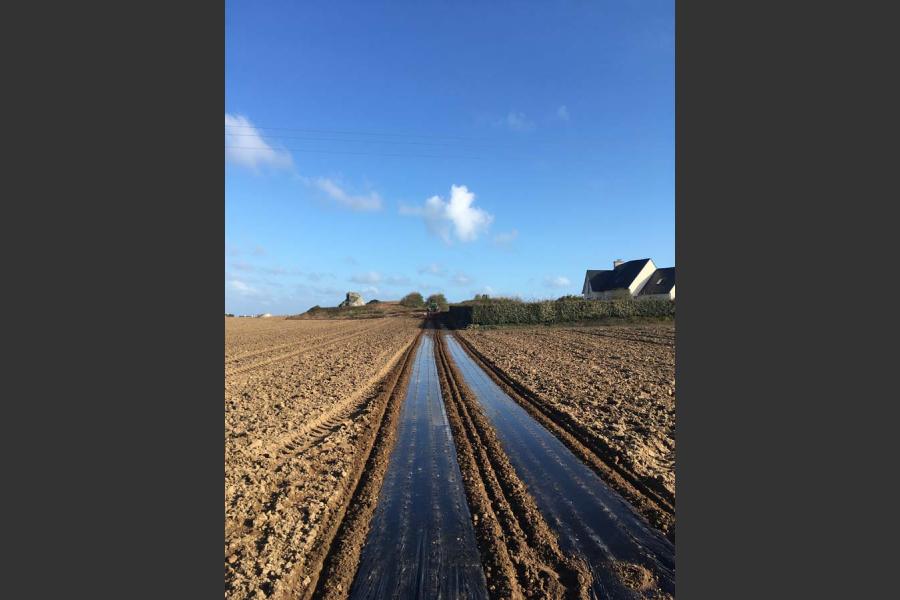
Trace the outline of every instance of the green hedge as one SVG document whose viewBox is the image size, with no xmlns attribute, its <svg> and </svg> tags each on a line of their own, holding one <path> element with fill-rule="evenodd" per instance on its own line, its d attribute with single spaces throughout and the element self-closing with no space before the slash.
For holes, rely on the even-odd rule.
<svg viewBox="0 0 900 600">
<path fill-rule="evenodd" d="M 492 300 L 488 302 L 451 306 L 448 317 L 453 326 L 464 327 L 470 324 L 483 325 L 518 324 L 538 324 L 613 318 L 629 319 L 634 318 L 669 318 L 675 316 L 675 301 L 652 299 L 638 301 L 627 300 L 603 301 L 565 298 L 560 300 L 525 303 L 513 300 Z"/>
</svg>

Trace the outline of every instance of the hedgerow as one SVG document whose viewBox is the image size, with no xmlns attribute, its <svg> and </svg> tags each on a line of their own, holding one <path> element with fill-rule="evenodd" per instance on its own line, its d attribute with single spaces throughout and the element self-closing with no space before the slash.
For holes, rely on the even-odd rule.
<svg viewBox="0 0 900 600">
<path fill-rule="evenodd" d="M 675 316 L 675 301 L 660 299 L 602 301 L 568 297 L 553 301 L 523 302 L 514 300 L 496 299 L 484 302 L 450 306 L 449 319 L 452 326 L 463 327 L 470 325 L 531 324 L 545 324 L 563 322 L 610 319 L 659 318 L 670 318 Z"/>
</svg>

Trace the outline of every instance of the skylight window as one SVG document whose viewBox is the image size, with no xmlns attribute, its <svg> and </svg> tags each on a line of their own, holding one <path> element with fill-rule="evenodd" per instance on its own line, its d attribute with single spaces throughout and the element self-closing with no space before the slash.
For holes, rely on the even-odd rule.
<svg viewBox="0 0 900 600">
<path fill-rule="evenodd" d="M 660 285 L 663 281 L 663 278 L 660 278 L 656 283 L 656 285 Z"/>
</svg>

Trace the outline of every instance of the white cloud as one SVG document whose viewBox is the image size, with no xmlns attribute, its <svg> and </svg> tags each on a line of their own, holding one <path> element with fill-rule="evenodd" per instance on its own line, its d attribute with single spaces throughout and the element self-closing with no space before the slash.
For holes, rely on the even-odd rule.
<svg viewBox="0 0 900 600">
<path fill-rule="evenodd" d="M 458 285 L 467 285 L 472 282 L 472 278 L 467 275 L 463 273 L 459 272 L 453 278 L 453 282 Z"/>
<path fill-rule="evenodd" d="M 259 291 L 240 280 L 232 279 L 228 283 L 229 288 L 236 293 L 243 296 L 255 296 L 259 294 Z"/>
<path fill-rule="evenodd" d="M 389 276 L 384 279 L 386 284 L 391 285 L 408 285 L 410 282 L 410 278 L 403 276 Z"/>
<path fill-rule="evenodd" d="M 400 214 L 422 216 L 430 232 L 442 238 L 445 242 L 450 243 L 452 232 L 458 240 L 464 242 L 474 241 L 482 233 L 487 230 L 494 217 L 482 209 L 471 207 L 475 199 L 475 194 L 469 191 L 465 185 L 451 185 L 450 201 L 445 201 L 438 196 L 432 196 L 426 200 L 424 207 L 400 207 Z"/>
<path fill-rule="evenodd" d="M 269 167 L 277 169 L 290 169 L 293 165 L 292 155 L 285 150 L 275 149 L 264 140 L 259 132 L 246 117 L 239 115 L 232 115 L 225 113 L 225 154 L 226 160 L 240 166 L 246 167 L 258 172 L 261 167 Z"/>
<path fill-rule="evenodd" d="M 553 288 L 562 288 L 566 287 L 571 286 L 571 281 L 567 277 L 561 276 L 554 277 L 549 277 L 545 278 L 544 282 L 545 286 Z"/>
<path fill-rule="evenodd" d="M 320 177 L 310 181 L 311 184 L 322 191 L 339 204 L 356 211 L 376 211 L 382 209 L 382 200 L 378 193 L 374 192 L 364 195 L 352 195 L 345 191 L 342 187 L 332 180 L 327 178 Z"/>
<path fill-rule="evenodd" d="M 316 272 L 306 273 L 306 278 L 310 281 L 314 282 L 318 282 L 326 278 L 333 278 L 334 276 L 333 274 L 329 273 Z"/>
<path fill-rule="evenodd" d="M 534 122 L 530 121 L 523 112 L 510 111 L 505 118 L 499 121 L 498 124 L 505 126 L 513 131 L 520 132 L 526 132 L 534 130 L 535 126 Z"/>
<path fill-rule="evenodd" d="M 248 255 L 257 256 L 266 256 L 267 252 L 263 246 L 257 244 L 250 250 L 233 245 L 226 242 L 225 247 L 226 255 L 235 257 Z"/>
<path fill-rule="evenodd" d="M 425 273 L 433 275 L 442 276 L 444 273 L 444 268 L 440 265 L 436 263 L 431 263 L 431 264 L 421 267 L 417 270 L 419 274 L 425 274 Z"/>
<path fill-rule="evenodd" d="M 498 244 L 503 245 L 509 244 L 516 240 L 518 236 L 518 232 L 515 228 L 508 232 L 502 232 L 496 235 L 493 239 L 494 242 Z"/>
<path fill-rule="evenodd" d="M 250 264 L 243 261 L 238 260 L 231 263 L 231 268 L 239 271 L 252 272 L 256 268 Z"/>
<path fill-rule="evenodd" d="M 352 282 L 366 284 L 375 284 L 379 283 L 384 279 L 380 273 L 373 271 L 368 272 L 354 275 L 350 279 Z"/>
<path fill-rule="evenodd" d="M 569 111 L 565 105 L 562 105 L 557 109 L 556 114 L 558 118 L 564 121 L 570 121 L 570 116 Z"/>
</svg>

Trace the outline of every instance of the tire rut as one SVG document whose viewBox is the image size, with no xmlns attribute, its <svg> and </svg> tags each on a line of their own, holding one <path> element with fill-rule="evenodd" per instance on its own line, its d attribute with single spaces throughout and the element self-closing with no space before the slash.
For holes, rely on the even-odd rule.
<svg viewBox="0 0 900 600">
<path fill-rule="evenodd" d="M 540 513 L 533 499 L 511 465 L 493 429 L 447 353 L 442 331 L 435 350 L 445 404 L 456 444 L 460 466 L 463 472 L 467 499 L 474 514 L 479 515 L 475 528 L 491 598 L 588 598 L 590 573 L 585 562 L 566 556 L 560 549 L 556 537 Z"/>
<path fill-rule="evenodd" d="M 454 334 L 454 338 L 478 366 L 482 368 L 495 383 L 542 425 L 552 433 L 577 456 L 589 466 L 607 483 L 623 496 L 652 524 L 665 534 L 669 539 L 674 539 L 674 498 L 664 489 L 654 489 L 645 484 L 638 476 L 616 462 L 614 451 L 592 436 L 569 416 L 542 401 L 538 395 L 508 375 L 461 336 Z"/>
<path fill-rule="evenodd" d="M 268 359 L 226 372 L 226 381 L 228 384 L 237 385 L 237 382 L 233 379 L 239 376 L 248 374 L 261 368 L 282 362 L 292 358 L 298 358 L 312 353 L 341 343 L 346 341 L 377 330 L 379 328 L 367 328 L 345 335 L 335 337 L 314 346 L 304 348 L 298 351 L 290 352 Z"/>
</svg>

